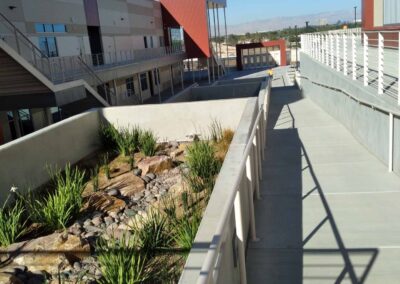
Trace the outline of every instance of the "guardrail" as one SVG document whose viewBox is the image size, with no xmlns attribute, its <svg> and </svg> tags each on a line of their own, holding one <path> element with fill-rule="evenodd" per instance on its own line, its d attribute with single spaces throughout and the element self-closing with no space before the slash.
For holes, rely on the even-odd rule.
<svg viewBox="0 0 400 284">
<path fill-rule="evenodd" d="M 302 51 L 318 61 L 350 77 L 355 81 L 357 80 L 362 82 L 364 86 L 370 86 L 376 89 L 378 95 L 386 95 L 391 98 L 397 100 L 398 105 L 400 105 L 400 33 L 397 31 L 363 31 L 360 29 L 349 29 L 317 33 L 305 34 L 301 35 L 301 39 Z"/>
<path fill-rule="evenodd" d="M 224 267 L 236 261 L 238 265 L 240 278 L 236 281 L 243 284 L 247 283 L 245 253 L 248 231 L 252 240 L 257 241 L 254 208 L 254 196 L 260 199 L 260 181 L 262 177 L 262 161 L 265 157 L 264 154 L 266 138 L 266 133 L 270 80 L 262 83 L 262 90 L 266 90 L 262 103 L 256 102 L 256 113 L 244 115 L 247 119 L 251 119 L 250 126 L 246 134 L 247 139 L 243 150 L 242 144 L 235 144 L 235 137 L 216 183 L 213 193 L 209 202 L 192 249 L 179 283 L 225 283 L 220 277 L 225 273 L 235 274 L 234 267 L 229 271 L 223 271 Z M 233 243 L 230 234 L 233 230 L 237 246 L 233 250 L 237 250 L 237 254 L 231 259 L 224 259 L 233 249 L 229 246 Z M 196 243 L 207 243 L 206 252 L 203 247 L 196 248 Z M 238 131 L 240 136 L 245 135 L 245 131 L 241 132 L 239 124 Z M 228 183 L 224 182 L 226 178 L 230 179 Z M 219 209 L 218 214 L 212 210 Z M 200 265 L 199 269 L 192 267 Z M 232 216 L 235 221 L 232 225 Z M 221 195 L 225 196 L 221 200 Z"/>
</svg>

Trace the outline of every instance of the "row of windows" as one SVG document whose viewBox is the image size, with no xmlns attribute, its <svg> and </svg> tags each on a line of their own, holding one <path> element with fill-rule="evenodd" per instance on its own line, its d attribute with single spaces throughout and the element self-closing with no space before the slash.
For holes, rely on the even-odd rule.
<svg viewBox="0 0 400 284">
<path fill-rule="evenodd" d="M 35 26 L 35 31 L 39 33 L 63 33 L 67 32 L 66 25 L 64 24 L 50 24 L 40 23 L 36 23 Z"/>
<path fill-rule="evenodd" d="M 154 43 L 153 36 L 148 36 L 150 37 L 144 36 L 144 47 L 147 48 L 154 48 Z M 159 38 L 159 46 L 162 47 L 164 46 L 164 38 L 165 37 L 161 36 Z M 148 38 L 150 39 L 150 43 L 149 45 Z"/>
<path fill-rule="evenodd" d="M 125 80 L 127 92 L 127 97 L 129 97 L 135 94 L 134 78 L 132 77 L 130 77 Z M 141 73 L 139 77 L 140 77 L 141 90 L 144 91 L 148 90 L 149 86 L 148 87 L 147 73 Z M 155 83 L 157 86 L 160 82 L 160 72 L 156 70 L 155 70 L 153 74 L 154 77 L 156 82 Z"/>
</svg>

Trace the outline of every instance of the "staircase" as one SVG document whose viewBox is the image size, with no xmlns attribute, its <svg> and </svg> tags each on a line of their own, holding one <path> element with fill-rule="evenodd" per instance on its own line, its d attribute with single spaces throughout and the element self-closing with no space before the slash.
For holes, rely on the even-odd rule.
<svg viewBox="0 0 400 284">
<path fill-rule="evenodd" d="M 5 110 L 25 108 L 44 107 L 58 106 L 64 109 L 69 109 L 69 113 L 73 115 L 94 107 L 106 107 L 111 105 L 115 100 L 115 94 L 80 57 L 75 58 L 74 64 L 80 67 L 81 72 L 85 78 L 90 78 L 90 82 L 81 79 L 68 82 L 59 78 L 55 78 L 51 63 L 51 59 L 44 54 L 9 20 L 4 15 L 0 13 L 0 64 L 2 67 L 0 70 L 0 111 Z M 83 107 L 75 107 L 81 103 Z"/>
</svg>

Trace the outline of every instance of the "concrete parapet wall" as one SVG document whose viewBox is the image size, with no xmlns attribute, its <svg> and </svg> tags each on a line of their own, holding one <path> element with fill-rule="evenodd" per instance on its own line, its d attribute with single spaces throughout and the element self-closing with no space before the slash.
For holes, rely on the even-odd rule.
<svg viewBox="0 0 400 284">
<path fill-rule="evenodd" d="M 342 123 L 353 135 L 357 140 L 386 165 L 389 165 L 389 114 L 393 112 L 394 116 L 393 168 L 396 173 L 400 175 L 400 111 L 395 103 L 391 104 L 378 96 L 371 88 L 363 86 L 361 82 L 354 81 L 330 68 L 319 63 L 302 53 L 301 58 L 301 86 L 303 94 L 311 99 L 333 117 Z"/>
</svg>

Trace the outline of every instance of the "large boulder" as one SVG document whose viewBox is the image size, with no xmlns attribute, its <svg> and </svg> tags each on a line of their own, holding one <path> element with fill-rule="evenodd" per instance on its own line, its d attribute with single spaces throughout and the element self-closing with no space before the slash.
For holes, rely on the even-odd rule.
<svg viewBox="0 0 400 284">
<path fill-rule="evenodd" d="M 7 253 L 12 260 L 13 264 L 25 266 L 31 271 L 45 271 L 51 274 L 55 274 L 59 272 L 61 268 L 71 265 L 76 261 L 81 259 L 90 254 L 90 248 L 89 243 L 78 236 L 71 235 L 64 232 L 59 233 L 54 233 L 50 235 L 31 240 L 13 244 L 4 250 L 3 253 Z"/>
<path fill-rule="evenodd" d="M 84 204 L 84 209 L 88 210 L 99 211 L 109 214 L 112 213 L 118 213 L 124 209 L 126 205 L 126 203 L 124 200 L 111 196 L 104 192 L 93 193 L 89 198 L 88 196 L 87 201 L 85 205 Z"/>
<path fill-rule="evenodd" d="M 165 170 L 169 170 L 171 169 L 173 164 L 172 161 L 171 157 L 163 155 L 159 156 L 156 156 L 147 158 L 143 160 L 138 163 L 138 168 L 142 170 L 142 176 L 144 176 L 149 173 L 154 173 L 156 174 L 164 172 Z"/>
<path fill-rule="evenodd" d="M 128 173 L 123 174 L 111 180 L 106 186 L 106 190 L 114 189 L 118 189 L 121 194 L 122 195 L 128 197 L 134 196 L 137 192 L 139 192 L 145 189 L 145 183 L 142 178 L 141 178 L 137 176 L 132 172 L 128 172 Z"/>
</svg>

